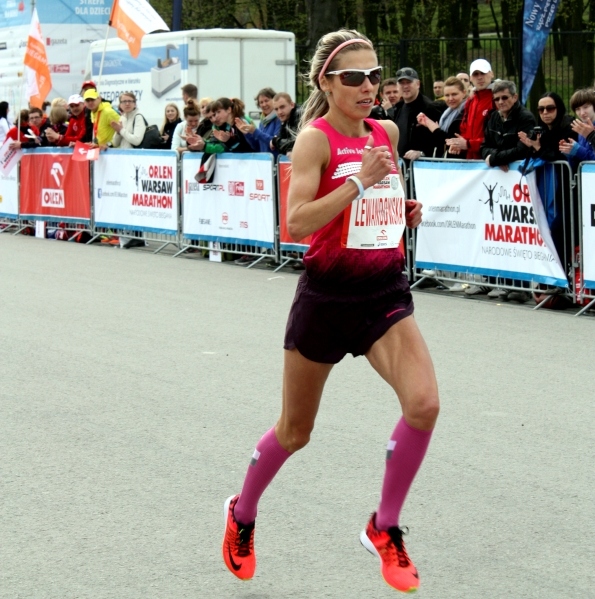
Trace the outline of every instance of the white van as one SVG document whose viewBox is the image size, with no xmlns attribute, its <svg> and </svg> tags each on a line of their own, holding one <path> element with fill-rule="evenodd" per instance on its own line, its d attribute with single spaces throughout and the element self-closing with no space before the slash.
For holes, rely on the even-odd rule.
<svg viewBox="0 0 595 599">
<path fill-rule="evenodd" d="M 101 97 L 114 102 L 122 92 L 133 91 L 137 97 L 139 110 L 151 124 L 162 125 L 166 103 L 172 102 L 183 108 L 181 87 L 189 82 L 198 86 L 198 98 L 238 97 L 245 102 L 247 112 L 256 111 L 254 97 L 261 88 L 270 87 L 277 92 L 286 91 L 295 99 L 296 62 L 295 57 L 295 37 L 293 33 L 258 29 L 199 29 L 184 31 L 150 34 L 143 36 L 141 52 L 136 59 L 132 57 L 125 42 L 117 38 L 108 40 L 101 79 L 99 75 L 105 41 L 91 43 L 87 66 L 87 79 L 92 79 L 98 84 Z"/>
</svg>

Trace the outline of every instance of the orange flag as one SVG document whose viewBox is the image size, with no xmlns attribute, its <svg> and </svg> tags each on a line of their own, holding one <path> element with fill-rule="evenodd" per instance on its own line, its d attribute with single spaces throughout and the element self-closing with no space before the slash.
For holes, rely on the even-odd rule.
<svg viewBox="0 0 595 599">
<path fill-rule="evenodd" d="M 159 30 L 169 31 L 169 28 L 159 15 L 146 0 L 114 0 L 110 17 L 110 25 L 117 30 L 117 35 L 128 44 L 131 55 L 135 58 L 140 54 L 142 37 L 147 33 Z"/>
<path fill-rule="evenodd" d="M 30 104 L 35 107 L 41 108 L 45 99 L 51 90 L 52 86 L 45 45 L 42 35 L 38 15 L 36 7 L 33 12 L 26 50 L 24 60 L 24 64 L 28 67 L 27 71 L 28 87 L 27 94 Z"/>
</svg>

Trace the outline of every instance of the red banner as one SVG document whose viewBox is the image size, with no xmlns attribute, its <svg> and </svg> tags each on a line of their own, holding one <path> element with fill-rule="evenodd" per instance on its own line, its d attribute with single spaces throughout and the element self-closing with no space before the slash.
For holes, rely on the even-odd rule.
<svg viewBox="0 0 595 599">
<path fill-rule="evenodd" d="M 311 241 L 311 235 L 298 242 L 294 242 L 287 230 L 287 204 L 291 170 L 291 162 L 280 162 L 278 166 L 279 186 L 279 207 L 280 229 L 280 244 L 300 245 L 309 246 Z M 288 249 L 283 247 L 280 249 Z"/>
<path fill-rule="evenodd" d="M 72 161 L 72 154 L 31 153 L 23 156 L 21 161 L 20 216 L 43 218 L 47 220 L 72 220 L 85 222 L 90 220 L 90 170 L 88 161 L 80 162 Z"/>
</svg>

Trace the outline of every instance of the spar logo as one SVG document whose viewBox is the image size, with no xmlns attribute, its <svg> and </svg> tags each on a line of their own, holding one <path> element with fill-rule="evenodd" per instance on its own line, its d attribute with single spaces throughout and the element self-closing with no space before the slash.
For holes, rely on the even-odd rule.
<svg viewBox="0 0 595 599">
<path fill-rule="evenodd" d="M 58 188 L 56 189 L 43 188 L 41 191 L 41 207 L 58 208 L 65 208 L 65 199 L 64 192 L 61 188 L 61 179 L 64 175 L 64 170 L 60 162 L 54 162 L 50 169 L 50 175 L 54 180 Z"/>
<path fill-rule="evenodd" d="M 244 182 L 232 181 L 228 181 L 228 194 L 231 196 L 244 196 Z"/>
<path fill-rule="evenodd" d="M 223 224 L 225 225 L 228 223 L 229 219 L 228 213 L 224 212 L 223 211 L 221 219 Z"/>
<path fill-rule="evenodd" d="M 255 187 L 257 191 L 263 191 L 264 189 L 264 180 L 260 179 L 256 179 L 255 182 Z"/>
<path fill-rule="evenodd" d="M 485 240 L 490 241 L 519 244 L 545 246 L 545 243 L 539 231 L 533 209 L 528 185 L 516 183 L 512 188 L 496 183 L 492 186 L 484 185 L 488 193 L 487 199 L 478 199 L 488 206 L 493 223 L 485 223 Z"/>
</svg>

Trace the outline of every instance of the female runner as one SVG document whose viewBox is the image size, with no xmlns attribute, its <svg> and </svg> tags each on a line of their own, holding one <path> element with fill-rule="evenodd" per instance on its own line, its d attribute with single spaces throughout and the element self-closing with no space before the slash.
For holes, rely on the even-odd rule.
<svg viewBox="0 0 595 599">
<path fill-rule="evenodd" d="M 382 74 L 371 42 L 356 31 L 343 30 L 325 35 L 318 44 L 310 72 L 311 93 L 304 107 L 300 132 L 292 156 L 292 170 L 287 221 L 290 234 L 296 241 L 313 234 L 311 245 L 304 259 L 306 270 L 299 282 L 286 329 L 281 419 L 258 442 L 240 494 L 230 497 L 225 503 L 226 528 L 223 544 L 223 558 L 229 570 L 240 579 L 251 579 L 255 571 L 254 526 L 259 498 L 286 460 L 309 442 L 324 386 L 332 367 L 348 353 L 366 356 L 373 368 L 395 390 L 403 412 L 388 443 L 380 505 L 359 537 L 364 547 L 380 558 L 382 575 L 388 584 L 404 593 L 418 589 L 419 576 L 404 547 L 399 521 L 401 508 L 428 446 L 439 410 L 437 385 L 429 352 L 413 317 L 413 302 L 403 269 L 405 260 L 398 246 L 405 225 L 415 228 L 421 221 L 421 204 L 405 199 L 397 169 L 398 129 L 393 122 L 368 119 Z"/>
</svg>

